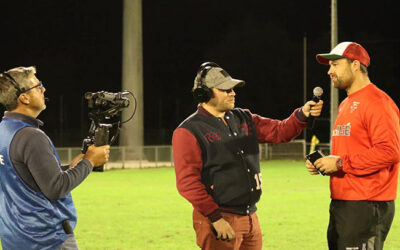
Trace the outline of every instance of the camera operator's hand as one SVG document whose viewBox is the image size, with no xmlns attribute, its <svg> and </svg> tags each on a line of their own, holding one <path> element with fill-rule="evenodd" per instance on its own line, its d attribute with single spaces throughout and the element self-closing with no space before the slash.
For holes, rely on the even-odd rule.
<svg viewBox="0 0 400 250">
<path fill-rule="evenodd" d="M 97 147 L 93 145 L 92 145 L 90 146 L 89 146 L 86 153 L 84 157 L 85 158 L 90 161 L 93 167 L 104 165 L 108 160 L 109 159 L 110 147 L 111 146 L 107 145 Z"/>
</svg>

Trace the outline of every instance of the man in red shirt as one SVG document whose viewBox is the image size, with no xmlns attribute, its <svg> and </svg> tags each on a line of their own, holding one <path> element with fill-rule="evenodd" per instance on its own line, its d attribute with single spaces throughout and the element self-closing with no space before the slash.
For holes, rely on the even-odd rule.
<svg viewBox="0 0 400 250">
<path fill-rule="evenodd" d="M 288 142 L 298 136 L 307 124 L 307 116 L 319 116 L 322 108 L 322 102 L 309 101 L 302 107 L 295 110 L 290 117 L 282 121 L 262 117 L 244 109 L 235 108 L 235 95 L 234 87 L 244 85 L 243 81 L 234 79 L 224 70 L 214 63 L 205 63 L 200 68 L 195 79 L 193 94 L 199 104 L 196 112 L 183 121 L 174 132 L 172 140 L 174 161 L 178 192 L 193 205 L 193 226 L 196 232 L 197 245 L 203 249 L 213 249 L 222 250 L 227 249 L 258 250 L 262 249 L 262 235 L 256 212 L 256 204 L 259 200 L 261 195 L 261 179 L 258 143 L 271 142 L 277 143 Z"/>
<path fill-rule="evenodd" d="M 341 42 L 328 54 L 317 54 L 317 62 L 330 65 L 328 73 L 333 83 L 335 88 L 347 90 L 347 98 L 340 104 L 332 135 L 332 155 L 320 158 L 313 165 L 307 160 L 306 167 L 311 174 L 318 174 L 318 170 L 330 175 L 331 202 L 330 209 L 330 220 L 328 230 L 328 241 L 329 249 L 382 249 L 393 220 L 395 207 L 394 203 L 397 193 L 398 171 L 398 165 L 400 158 L 400 142 L 399 109 L 391 98 L 369 80 L 367 69 L 370 63 L 370 58 L 366 50 L 359 44 L 352 42 Z"/>
</svg>

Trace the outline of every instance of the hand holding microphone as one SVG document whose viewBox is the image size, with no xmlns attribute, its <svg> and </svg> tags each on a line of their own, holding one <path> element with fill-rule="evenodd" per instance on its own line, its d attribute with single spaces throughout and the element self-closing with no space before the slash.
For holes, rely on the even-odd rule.
<svg viewBox="0 0 400 250">
<path fill-rule="evenodd" d="M 323 89 L 320 87 L 315 87 L 313 90 L 313 96 L 312 101 L 308 101 L 303 107 L 303 111 L 304 113 L 308 118 L 307 127 L 312 129 L 314 126 L 315 121 L 315 117 L 320 115 L 322 110 L 323 102 L 322 100 L 321 102 L 321 97 L 323 93 Z"/>
</svg>

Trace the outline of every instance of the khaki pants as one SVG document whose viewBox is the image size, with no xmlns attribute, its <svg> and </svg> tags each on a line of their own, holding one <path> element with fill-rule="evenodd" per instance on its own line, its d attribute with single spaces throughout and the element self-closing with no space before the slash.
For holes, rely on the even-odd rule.
<svg viewBox="0 0 400 250">
<path fill-rule="evenodd" d="M 196 232 L 196 240 L 197 244 L 201 249 L 208 250 L 240 250 L 262 250 L 262 234 L 257 215 L 254 213 L 250 215 L 241 215 L 226 213 L 222 213 L 223 218 L 231 225 L 236 234 L 236 238 L 228 243 L 228 241 L 216 240 L 216 236 L 212 231 L 212 225 L 208 218 L 204 216 L 196 210 L 193 211 L 193 226 Z"/>
</svg>

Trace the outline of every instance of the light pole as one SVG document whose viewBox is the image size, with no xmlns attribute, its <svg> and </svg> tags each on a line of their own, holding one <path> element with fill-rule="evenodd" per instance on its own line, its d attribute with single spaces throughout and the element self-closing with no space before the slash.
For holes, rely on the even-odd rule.
<svg viewBox="0 0 400 250">
<path fill-rule="evenodd" d="M 338 37 L 337 16 L 337 0 L 331 0 L 331 49 L 333 49 L 338 43 Z M 337 89 L 333 87 L 332 80 L 331 82 L 331 94 L 330 99 L 331 97 L 330 114 L 330 138 L 331 138 L 332 132 L 334 128 L 334 124 L 336 119 L 338 108 L 338 91 Z M 330 144 L 331 146 L 331 141 L 332 139 L 330 139 Z"/>
</svg>

